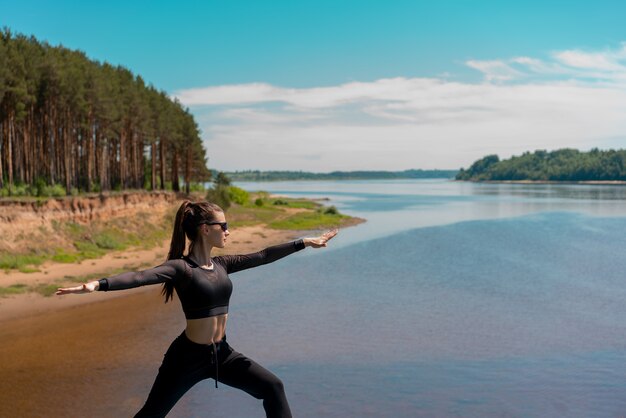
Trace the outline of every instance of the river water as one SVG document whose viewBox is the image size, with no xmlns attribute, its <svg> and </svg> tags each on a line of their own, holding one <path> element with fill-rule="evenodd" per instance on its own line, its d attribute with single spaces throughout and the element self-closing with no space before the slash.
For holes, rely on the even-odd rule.
<svg viewBox="0 0 626 418">
<path fill-rule="evenodd" d="M 238 186 L 290 196 L 326 197 L 343 212 L 368 219 L 367 223 L 343 230 L 328 249 L 299 253 L 277 263 L 233 275 L 235 290 L 231 303 L 229 338 L 233 346 L 274 371 L 285 383 L 295 417 L 626 417 L 626 186 L 470 184 L 439 180 L 375 181 L 243 183 Z M 194 416 L 262 417 L 260 402 L 231 388 L 213 390 L 210 382 L 203 382 L 188 395 Z"/>
</svg>

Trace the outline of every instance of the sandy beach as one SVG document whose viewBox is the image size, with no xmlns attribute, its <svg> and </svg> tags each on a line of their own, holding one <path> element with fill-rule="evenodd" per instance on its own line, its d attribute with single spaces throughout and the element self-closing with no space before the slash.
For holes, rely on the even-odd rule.
<svg viewBox="0 0 626 418">
<path fill-rule="evenodd" d="M 23 273 L 15 271 L 0 271 L 0 286 L 4 287 L 16 284 L 34 285 L 63 282 L 65 277 L 79 277 L 94 274 L 106 272 L 115 269 L 138 270 L 147 268 L 161 264 L 166 258 L 169 247 L 169 240 L 165 240 L 159 247 L 148 250 L 136 250 L 112 252 L 99 259 L 86 260 L 82 262 L 69 264 L 48 262 L 41 266 L 39 272 L 29 273 Z M 15 318 L 40 314 L 50 310 L 56 310 L 87 303 L 92 303 L 118 297 L 126 296 L 128 292 L 97 292 L 87 298 L 79 297 L 44 297 L 38 294 L 30 293 L 0 298 L 0 322 Z M 218 255 L 222 253 L 242 253 L 256 251 L 270 245 L 298 237 L 300 233 L 296 231 L 273 230 L 262 226 L 241 227 L 232 231 L 227 248 L 221 251 L 216 250 L 213 255 Z M 146 289 L 136 289 L 129 292 L 146 291 Z M 65 282 L 72 284 L 66 278 Z"/>
<path fill-rule="evenodd" d="M 0 298 L 0 417 L 117 417 L 132 416 L 145 400 L 163 355 L 172 339 L 183 330 L 185 322 L 179 302 L 164 304 L 159 285 L 120 292 L 98 292 L 91 294 L 44 297 L 34 293 Z M 165 242 L 160 247 L 150 250 L 115 252 L 101 258 L 74 264 L 47 263 L 36 273 L 0 273 L 0 285 L 50 283 L 68 276 L 78 277 L 118 268 L 158 265 L 166 258 L 169 243 Z M 233 229 L 225 253 L 242 253 L 259 250 L 267 246 L 301 236 L 299 232 L 271 230 L 260 226 Z M 186 405 L 183 398 L 169 416 L 184 418 Z"/>
</svg>

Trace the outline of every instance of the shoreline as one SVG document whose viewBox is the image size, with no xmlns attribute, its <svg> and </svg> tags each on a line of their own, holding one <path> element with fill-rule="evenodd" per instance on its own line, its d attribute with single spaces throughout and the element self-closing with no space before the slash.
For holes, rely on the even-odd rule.
<svg viewBox="0 0 626 418">
<path fill-rule="evenodd" d="M 111 252 L 100 258 L 70 264 L 53 262 L 44 263 L 39 272 L 28 273 L 0 271 L 0 286 L 8 286 L 19 284 L 30 286 L 58 284 L 57 285 L 77 283 L 70 278 L 82 277 L 100 273 L 104 278 L 107 273 L 116 269 L 133 270 L 140 270 L 161 264 L 166 258 L 169 247 L 169 238 L 159 246 L 148 250 L 131 250 Z M 0 297 L 0 324 L 14 319 L 39 315 L 55 310 L 70 308 L 86 304 L 90 304 L 153 290 L 159 286 L 147 286 L 120 292 L 94 292 L 84 299 L 84 295 L 44 296 L 38 293 L 31 292 Z M 216 251 L 214 255 L 233 253 L 253 252 L 272 245 L 298 238 L 308 231 L 275 230 L 262 226 L 247 226 L 233 230 L 228 245 L 224 250 Z"/>
<path fill-rule="evenodd" d="M 67 262 L 47 260 L 33 268 L 0 270 L 0 322 L 5 322 L 12 319 L 119 297 L 118 292 L 98 292 L 89 298 L 59 297 L 52 293 L 59 287 L 74 286 L 78 284 L 127 271 L 139 271 L 162 264 L 166 259 L 169 248 L 171 231 L 152 243 L 154 247 L 147 249 L 132 247 L 120 250 L 109 251 L 97 258 L 90 257 L 80 260 Z M 52 198 L 42 203 L 31 201 L 0 201 L 0 221 L 5 233 L 0 244 L 0 251 L 13 255 L 17 244 L 35 253 L 37 248 L 58 245 L 59 241 L 82 239 L 92 245 L 93 238 L 58 235 L 53 222 L 73 222 L 81 225 L 104 224 L 129 218 L 146 220 L 153 225 L 161 222 L 161 217 L 176 209 L 176 193 L 159 192 L 154 193 L 124 193 L 108 196 L 96 195 L 85 197 Z M 309 208 L 285 207 L 271 219 L 256 219 L 254 214 L 247 212 L 232 215 L 235 224 L 242 222 L 241 226 L 234 226 L 225 249 L 215 249 L 213 255 L 254 252 L 269 246 L 316 233 L 321 229 L 303 224 L 300 229 L 276 229 L 269 226 L 271 221 L 281 220 L 303 212 L 313 211 Z M 367 220 L 349 216 L 342 221 L 341 228 L 359 225 Z M 34 238 L 28 241 L 23 238 L 25 233 L 32 233 Z M 97 231 L 85 229 L 81 231 L 85 236 Z M 136 227 L 136 223 L 121 222 L 122 228 L 128 225 Z M 250 225 L 244 225 L 250 218 L 258 221 Z M 136 288 L 130 292 L 143 292 L 147 288 Z"/>
</svg>

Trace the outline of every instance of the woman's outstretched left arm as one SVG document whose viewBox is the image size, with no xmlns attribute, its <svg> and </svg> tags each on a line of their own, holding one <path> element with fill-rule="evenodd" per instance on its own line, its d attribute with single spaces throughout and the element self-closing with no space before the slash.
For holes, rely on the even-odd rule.
<svg viewBox="0 0 626 418">
<path fill-rule="evenodd" d="M 301 239 L 291 242 L 272 246 L 258 252 L 244 255 L 231 255 L 216 257 L 215 260 L 221 260 L 225 266 L 228 273 L 232 273 L 266 264 L 271 263 L 303 249 L 307 247 L 318 248 L 326 247 L 329 240 L 333 238 L 339 231 L 335 229 L 327 232 L 317 237 L 310 237 Z"/>
<path fill-rule="evenodd" d="M 99 290 L 99 281 L 90 281 L 78 286 L 73 287 L 59 288 L 58 289 L 55 294 L 58 295 L 75 294 L 86 293 L 90 293 Z"/>
<path fill-rule="evenodd" d="M 332 230 L 327 232 L 323 234 L 318 237 L 308 238 L 303 239 L 305 246 L 309 246 L 315 248 L 322 248 L 327 246 L 328 241 L 330 241 L 333 237 L 337 235 L 338 231 L 336 228 Z"/>
</svg>

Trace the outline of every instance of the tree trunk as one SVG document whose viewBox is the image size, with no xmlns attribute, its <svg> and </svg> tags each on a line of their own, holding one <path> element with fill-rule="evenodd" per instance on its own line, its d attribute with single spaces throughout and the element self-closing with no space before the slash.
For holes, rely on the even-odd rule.
<svg viewBox="0 0 626 418">
<path fill-rule="evenodd" d="M 137 150 L 137 165 L 138 183 L 139 189 L 144 189 L 145 184 L 146 180 L 145 171 L 145 164 L 146 166 L 144 149 L 145 147 L 144 136 L 141 134 L 138 135 Z"/>
<path fill-rule="evenodd" d="M 136 134 L 136 157 L 135 161 L 136 167 L 136 180 L 138 189 L 144 189 L 144 175 L 143 152 L 143 136 L 140 134 Z"/>
<path fill-rule="evenodd" d="M 37 154 L 36 154 L 38 138 L 35 121 L 36 119 L 34 108 L 34 105 L 31 105 L 29 112 L 28 121 L 28 134 L 30 138 L 30 147 L 25 150 L 28 156 L 28 159 L 26 167 L 27 180 L 29 184 L 34 184 L 35 179 L 37 176 Z"/>
<path fill-rule="evenodd" d="M 172 160 L 172 168 L 171 172 L 172 188 L 174 191 L 179 192 L 180 190 L 178 171 L 178 154 L 177 150 L 173 147 Z"/>
<path fill-rule="evenodd" d="M 151 145 L 151 190 L 154 191 L 156 190 L 156 165 L 157 151 L 156 142 L 152 142 Z M 1 170 L 1 165 L 0 168 Z"/>
<path fill-rule="evenodd" d="M 13 180 L 13 159 L 12 144 L 14 133 L 14 117 L 13 112 L 9 112 L 9 117 L 8 137 L 7 146 L 7 164 L 8 184 L 9 196 L 13 195 L 12 194 Z"/>
<path fill-rule="evenodd" d="M 160 182 L 160 186 L 161 190 L 165 190 L 165 146 L 164 141 L 160 138 L 159 149 L 160 149 L 159 154 L 160 162 L 159 160 Z"/>
<path fill-rule="evenodd" d="M 45 133 L 47 140 L 47 144 L 49 159 L 49 180 L 52 185 L 56 183 L 55 169 L 56 165 L 55 166 L 56 143 L 56 139 L 54 133 L 54 121 L 52 109 L 52 105 L 48 107 L 49 111 L 46 115 L 44 119 L 44 125 Z"/>
<path fill-rule="evenodd" d="M 91 193 L 93 189 L 92 187 L 94 178 L 93 174 L 94 168 L 94 158 L 95 138 L 95 124 L 94 120 L 93 109 L 90 107 L 88 118 L 88 122 L 86 130 L 85 146 L 86 164 L 86 171 L 87 183 L 86 188 L 87 192 Z"/>
<path fill-rule="evenodd" d="M 99 140 L 103 142 L 100 146 L 100 173 L 99 171 L 100 178 L 100 182 L 101 192 L 111 189 L 111 179 L 110 174 L 109 161 L 107 153 L 107 147 L 109 147 L 110 152 L 112 155 L 112 150 L 110 150 L 110 146 L 109 141 Z"/>
<path fill-rule="evenodd" d="M 67 195 L 71 195 L 71 153 L 69 129 L 69 111 L 66 110 L 65 117 L 63 122 L 62 135 L 63 148 L 64 152 L 63 158 L 64 168 L 64 176 L 66 192 Z"/>
<path fill-rule="evenodd" d="M 32 123 L 32 105 L 29 109 L 28 114 L 24 121 L 23 137 L 22 146 L 22 156 L 23 174 L 23 178 L 25 183 L 31 185 L 33 184 L 31 162 L 31 153 L 33 148 L 32 133 L 31 127 Z"/>
<path fill-rule="evenodd" d="M 119 174 L 120 170 L 119 165 L 119 159 L 120 153 L 119 142 L 120 144 L 119 138 L 109 138 L 107 146 L 108 148 L 108 169 L 110 174 L 111 180 L 111 189 L 117 188 L 118 186 L 121 187 L 121 182 L 119 178 Z"/>
<path fill-rule="evenodd" d="M 0 189 L 4 187 L 4 181 L 3 160 L 2 162 L 3 157 L 5 144 L 5 140 L 7 136 L 7 125 L 4 121 L 0 121 L 0 177 Z"/>
<path fill-rule="evenodd" d="M 135 132 L 133 145 L 134 149 L 134 157 L 133 161 L 134 167 L 134 187 L 137 189 L 143 189 L 144 185 L 144 175 L 143 152 L 143 136 L 139 133 Z"/>
<path fill-rule="evenodd" d="M 126 132 L 123 128 L 120 134 L 119 149 L 119 164 L 120 184 L 122 190 L 126 189 L 126 163 L 125 165 L 126 157 Z"/>
<path fill-rule="evenodd" d="M 184 176 L 185 178 L 185 193 L 188 194 L 190 193 L 190 189 L 191 167 L 191 148 L 189 145 L 186 150 L 185 172 Z"/>
<path fill-rule="evenodd" d="M 128 184 L 130 188 L 136 188 L 136 157 L 135 134 L 131 128 L 129 135 L 129 155 L 130 153 L 129 160 L 129 182 Z"/>
<path fill-rule="evenodd" d="M 13 125 L 13 143 L 12 147 L 13 157 L 13 171 L 14 181 L 24 184 L 23 159 L 23 123 L 17 122 L 14 118 Z"/>
</svg>

